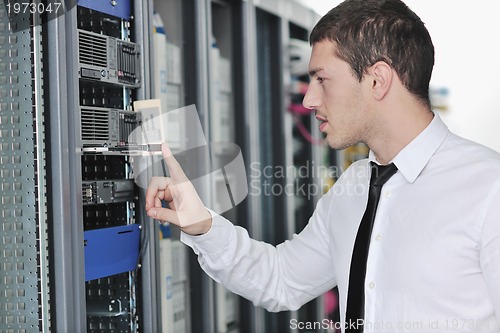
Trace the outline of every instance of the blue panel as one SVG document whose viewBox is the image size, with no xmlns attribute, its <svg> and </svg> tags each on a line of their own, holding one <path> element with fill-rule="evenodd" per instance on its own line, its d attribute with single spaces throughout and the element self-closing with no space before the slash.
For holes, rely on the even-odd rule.
<svg viewBox="0 0 500 333">
<path fill-rule="evenodd" d="M 85 247 L 84 251 L 85 257 L 85 281 L 91 280 L 130 271 L 136 268 L 139 254 L 140 232 L 138 223 L 131 225 L 116 227 L 93 230 L 84 232 Z"/>
<path fill-rule="evenodd" d="M 113 1 L 93 0 L 79 0 L 77 5 L 84 7 L 104 13 L 114 16 L 122 18 L 126 20 L 130 20 L 131 14 L 131 0 L 117 0 Z"/>
</svg>

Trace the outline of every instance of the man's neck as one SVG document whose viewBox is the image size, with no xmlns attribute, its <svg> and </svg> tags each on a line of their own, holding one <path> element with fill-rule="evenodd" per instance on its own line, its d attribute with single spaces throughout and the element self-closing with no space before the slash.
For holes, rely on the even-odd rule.
<svg viewBox="0 0 500 333">
<path fill-rule="evenodd" d="M 378 126 L 376 135 L 373 135 L 373 139 L 367 142 L 369 148 L 373 151 L 378 162 L 385 165 L 391 162 L 397 154 L 419 135 L 430 123 L 434 117 L 434 113 L 427 108 L 419 108 L 419 110 L 399 110 L 394 112 L 388 113 L 386 118 L 380 120 L 380 125 Z"/>
</svg>

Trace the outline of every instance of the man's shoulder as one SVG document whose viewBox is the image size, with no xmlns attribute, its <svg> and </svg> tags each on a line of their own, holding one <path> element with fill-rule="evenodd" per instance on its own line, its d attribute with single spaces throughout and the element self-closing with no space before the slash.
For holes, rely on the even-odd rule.
<svg viewBox="0 0 500 333">
<path fill-rule="evenodd" d="M 494 165 L 496 164 L 500 166 L 500 153 L 492 149 L 481 144 L 468 139 L 464 138 L 450 132 L 449 137 L 445 141 L 441 150 L 446 153 L 454 154 L 458 157 L 464 162 L 468 161 L 471 162 L 477 161 L 486 162 L 490 163 Z"/>
<path fill-rule="evenodd" d="M 446 166 L 442 171 L 453 170 L 450 174 L 455 174 L 459 172 L 461 178 L 465 181 L 468 179 L 473 179 L 477 182 L 483 181 L 487 183 L 500 179 L 500 153 L 479 143 L 466 139 L 451 133 L 445 141 L 436 154 L 434 158 L 441 167 Z"/>
</svg>

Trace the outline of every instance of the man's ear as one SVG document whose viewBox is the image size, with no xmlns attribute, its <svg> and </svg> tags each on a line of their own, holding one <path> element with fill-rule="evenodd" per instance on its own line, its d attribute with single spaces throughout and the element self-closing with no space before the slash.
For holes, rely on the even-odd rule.
<svg viewBox="0 0 500 333">
<path fill-rule="evenodd" d="M 388 92 L 391 86 L 393 78 L 394 73 L 391 67 L 386 62 L 382 61 L 378 61 L 368 69 L 371 81 L 371 90 L 375 99 L 378 101 L 382 100 Z"/>
</svg>

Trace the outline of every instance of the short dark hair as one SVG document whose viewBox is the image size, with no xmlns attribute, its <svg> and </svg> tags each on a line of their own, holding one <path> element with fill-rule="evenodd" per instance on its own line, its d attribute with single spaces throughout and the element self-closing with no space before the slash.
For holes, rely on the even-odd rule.
<svg viewBox="0 0 500 333">
<path fill-rule="evenodd" d="M 346 0 L 323 16 L 313 29 L 310 35 L 310 44 L 313 45 L 318 42 L 328 40 L 335 43 L 338 51 L 337 56 L 349 64 L 357 78 L 361 81 L 368 67 L 379 61 L 384 61 L 395 70 L 406 89 L 426 105 L 430 107 L 429 92 L 429 84 L 434 63 L 434 47 L 428 31 L 419 17 L 400 0 Z"/>
</svg>

